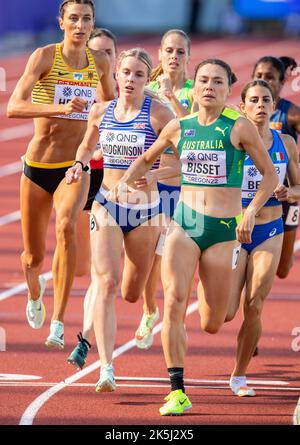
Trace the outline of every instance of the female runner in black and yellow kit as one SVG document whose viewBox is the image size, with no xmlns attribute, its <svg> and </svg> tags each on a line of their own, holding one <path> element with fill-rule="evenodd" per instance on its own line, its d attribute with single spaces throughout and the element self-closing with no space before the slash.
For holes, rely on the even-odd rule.
<svg viewBox="0 0 300 445">
<path fill-rule="evenodd" d="M 160 415 L 179 415 L 192 406 L 184 391 L 183 369 L 187 343 L 184 321 L 191 285 L 197 266 L 204 291 L 199 287 L 198 297 L 200 301 L 201 328 L 210 333 L 216 333 L 224 323 L 229 302 L 239 248 L 238 242 L 250 242 L 256 214 L 263 205 L 277 185 L 277 174 L 257 132 L 251 123 L 236 112 L 224 107 L 235 77 L 228 65 L 217 59 L 208 59 L 199 64 L 195 74 L 194 96 L 199 105 L 199 112 L 178 120 L 174 119 L 166 126 L 157 140 L 148 151 L 129 168 L 119 183 L 111 192 L 111 197 L 117 200 L 127 186 L 143 175 L 165 148 L 171 145 L 182 163 L 182 186 L 180 198 L 167 237 L 162 259 L 162 277 L 164 292 L 164 314 L 162 332 L 162 342 L 172 388 L 164 406 L 160 408 Z M 254 199 L 247 209 L 242 220 L 237 216 L 241 214 L 241 188 L 245 150 L 248 152 L 263 176 L 261 185 Z"/>
<path fill-rule="evenodd" d="M 59 24 L 64 33 L 64 39 L 61 43 L 49 45 L 38 49 L 31 55 L 24 73 L 18 83 L 9 101 L 7 115 L 14 118 L 35 118 L 35 133 L 27 149 L 24 161 L 24 169 L 21 181 L 21 215 L 24 250 L 21 256 L 23 269 L 29 289 L 26 313 L 30 326 L 36 329 L 41 327 L 45 319 L 45 310 L 42 300 L 46 280 L 40 274 L 45 253 L 45 242 L 48 224 L 53 204 L 56 211 L 56 238 L 57 242 L 53 262 L 54 308 L 49 336 L 46 342 L 47 347 L 64 348 L 64 333 L 63 318 L 73 280 L 76 261 L 75 225 L 78 214 L 83 208 L 87 199 L 89 184 L 89 176 L 86 171 L 80 182 L 67 186 L 65 182 L 65 172 L 74 161 L 77 148 L 83 138 L 87 125 L 88 112 L 97 95 L 102 100 L 113 98 L 113 89 L 110 78 L 110 66 L 105 53 L 97 53 L 86 48 L 86 43 L 93 29 L 95 12 L 93 0 L 68 0 L 61 3 Z M 32 103 L 27 101 L 32 93 Z"/>
</svg>

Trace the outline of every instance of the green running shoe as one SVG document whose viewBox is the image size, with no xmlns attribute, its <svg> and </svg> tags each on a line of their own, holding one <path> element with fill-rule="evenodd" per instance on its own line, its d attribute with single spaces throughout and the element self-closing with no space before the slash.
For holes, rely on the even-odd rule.
<svg viewBox="0 0 300 445">
<path fill-rule="evenodd" d="M 163 416 L 172 416 L 181 415 L 187 410 L 193 407 L 190 401 L 184 392 L 180 389 L 181 390 L 176 390 L 171 392 L 166 398 L 168 400 L 159 410 L 160 414 Z"/>
<path fill-rule="evenodd" d="M 73 365 L 78 369 L 82 369 L 84 366 L 86 362 L 88 352 L 91 347 L 91 345 L 87 340 L 82 337 L 82 333 L 80 332 L 77 336 L 78 340 L 78 344 L 70 355 L 67 360 L 67 362 Z"/>
</svg>

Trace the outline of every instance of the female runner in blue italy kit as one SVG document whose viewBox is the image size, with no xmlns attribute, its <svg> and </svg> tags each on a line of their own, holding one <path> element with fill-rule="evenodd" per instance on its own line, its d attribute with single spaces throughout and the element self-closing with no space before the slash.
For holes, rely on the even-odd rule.
<svg viewBox="0 0 300 445">
<path fill-rule="evenodd" d="M 166 148 L 171 146 L 181 161 L 182 171 L 182 185 L 180 199 L 175 210 L 173 220 L 169 228 L 162 258 L 162 278 L 164 293 L 164 315 L 162 329 L 162 341 L 165 359 L 171 383 L 171 393 L 165 398 L 166 403 L 159 410 L 162 416 L 182 414 L 193 406 L 185 393 L 183 374 L 187 342 L 184 322 L 195 271 L 199 270 L 202 288 L 198 288 L 199 308 L 202 328 L 209 333 L 216 333 L 224 323 L 230 300 L 240 242 L 251 242 L 251 235 L 255 220 L 255 215 L 262 207 L 278 183 L 276 172 L 259 136 L 252 123 L 233 110 L 228 109 L 225 105 L 233 83 L 236 79 L 229 66 L 223 61 L 216 59 L 209 59 L 199 63 L 195 74 L 194 97 L 200 107 L 198 112 L 181 119 L 173 119 L 164 129 L 151 148 L 141 157 L 134 162 L 110 193 L 111 198 L 118 201 L 127 188 L 147 171 Z M 263 177 L 258 192 L 241 219 L 241 189 L 245 151 L 251 156 Z"/>
<path fill-rule="evenodd" d="M 245 115 L 257 128 L 275 168 L 278 175 L 278 185 L 274 193 L 256 215 L 251 243 L 242 243 L 230 305 L 226 321 L 232 320 L 240 304 L 240 298 L 243 288 L 245 293 L 244 310 L 244 320 L 239 332 L 235 367 L 232 373 L 230 384 L 233 393 L 239 396 L 255 396 L 253 388 L 247 386 L 245 374 L 262 332 L 261 317 L 264 302 L 271 289 L 276 273 L 280 257 L 283 237 L 282 202 L 287 201 L 292 201 L 300 197 L 300 176 L 297 147 L 293 138 L 288 135 L 283 135 L 269 128 L 269 119 L 274 110 L 274 99 L 271 87 L 265 81 L 256 80 L 246 85 L 242 93 L 241 109 Z M 261 175 L 253 163 L 252 159 L 247 155 L 244 166 L 244 177 L 242 187 L 242 204 L 245 211 L 255 197 L 261 180 Z M 282 185 L 287 174 L 289 187 Z"/>
<path fill-rule="evenodd" d="M 297 66 L 296 61 L 289 57 L 282 57 L 278 58 L 270 56 L 265 56 L 258 60 L 255 65 L 254 70 L 252 75 L 253 79 L 262 79 L 269 83 L 273 92 L 275 103 L 275 109 L 270 118 L 270 127 L 283 134 L 288 134 L 293 137 L 296 143 L 300 132 L 300 108 L 292 102 L 280 97 L 281 92 L 286 81 L 289 69 L 294 70 Z M 293 253 L 299 219 L 299 207 L 297 202 L 290 202 L 284 201 L 283 206 L 284 236 L 282 250 L 277 272 L 278 278 L 286 278 L 293 264 Z"/>
<path fill-rule="evenodd" d="M 116 76 L 119 87 L 119 98 L 111 102 L 95 104 L 90 113 L 88 128 L 84 140 L 78 149 L 76 159 L 77 163 L 67 171 L 66 176 L 68 184 L 76 183 L 82 172 L 82 168 L 90 159 L 100 134 L 100 145 L 104 159 L 104 177 L 102 186 L 95 198 L 92 209 L 91 243 L 92 251 L 92 284 L 96 297 L 94 313 L 94 326 L 101 365 L 100 379 L 96 385 L 97 393 L 116 390 L 112 361 L 116 332 L 116 324 L 115 301 L 119 287 L 121 255 L 124 241 L 125 253 L 121 290 L 123 298 L 130 302 L 135 302 L 141 295 L 151 270 L 157 243 L 161 230 L 160 200 L 156 182 L 152 183 L 141 192 L 133 186 L 129 194 L 125 193 L 120 204 L 111 201 L 108 197 L 109 190 L 113 188 L 134 160 L 147 151 L 163 128 L 172 119 L 173 114 L 167 107 L 145 95 L 144 88 L 148 81 L 152 67 L 151 59 L 145 51 L 138 48 L 122 52 L 118 60 Z M 158 169 L 159 161 L 153 166 Z"/>
<path fill-rule="evenodd" d="M 56 246 L 52 265 L 54 296 L 54 307 L 49 335 L 46 341 L 47 347 L 64 348 L 64 329 L 63 320 L 76 268 L 76 218 L 86 203 L 90 179 L 87 171 L 81 176 L 83 180 L 67 188 L 65 181 L 65 172 L 74 162 L 76 150 L 82 140 L 86 130 L 88 113 L 97 96 L 101 100 L 113 99 L 113 87 L 111 82 L 109 61 L 105 53 L 89 50 L 86 45 L 94 26 L 95 9 L 92 0 L 64 0 L 60 7 L 59 25 L 64 34 L 63 42 L 39 48 L 31 55 L 24 72 L 9 101 L 7 113 L 9 117 L 20 118 L 34 118 L 35 132 L 24 157 L 24 168 L 21 180 L 21 216 L 24 250 L 21 256 L 22 265 L 28 287 L 28 299 L 26 314 L 30 326 L 35 329 L 41 328 L 45 319 L 45 309 L 42 300 L 45 287 L 45 278 L 40 275 L 45 254 L 47 228 L 53 205 L 56 212 Z M 32 93 L 32 103 L 28 102 Z"/>
</svg>

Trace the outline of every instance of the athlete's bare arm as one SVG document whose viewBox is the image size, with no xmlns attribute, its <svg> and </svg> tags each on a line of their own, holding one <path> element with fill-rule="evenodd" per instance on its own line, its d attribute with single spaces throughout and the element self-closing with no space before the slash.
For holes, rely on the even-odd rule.
<svg viewBox="0 0 300 445">
<path fill-rule="evenodd" d="M 24 72 L 19 80 L 11 97 L 8 103 L 7 112 L 7 116 L 10 118 L 26 118 L 49 117 L 61 114 L 67 115 L 75 112 L 79 112 L 83 111 L 86 101 L 79 98 L 74 98 L 67 105 L 51 104 L 32 104 L 29 100 L 33 89 L 36 82 L 50 71 L 54 57 L 55 45 L 50 45 L 45 47 L 36 49 L 28 61 Z"/>
<path fill-rule="evenodd" d="M 72 167 L 67 170 L 66 175 L 66 180 L 67 184 L 71 184 L 72 182 L 76 182 L 80 177 L 82 173 L 82 168 L 81 163 L 85 166 L 91 159 L 95 150 L 95 148 L 99 139 L 99 124 L 108 105 L 108 102 L 105 103 L 101 102 L 102 103 L 97 103 L 92 106 L 89 114 L 88 121 L 87 129 L 84 137 L 76 153 L 75 159 L 80 162 L 76 164 Z"/>
<path fill-rule="evenodd" d="M 174 119 L 174 115 L 173 113 L 169 108 L 169 107 L 164 104 L 160 103 L 159 101 L 153 100 L 151 106 L 151 124 L 155 132 L 159 135 L 164 127 L 173 119 Z"/>
<path fill-rule="evenodd" d="M 285 187 L 282 183 L 281 185 L 275 189 L 275 195 L 278 200 L 281 201 L 295 202 L 296 200 L 300 199 L 300 177 L 299 158 L 297 146 L 293 138 L 290 135 L 282 134 L 279 136 L 282 140 L 286 149 L 289 159 L 287 170 L 287 175 L 288 179 L 289 187 Z"/>
<path fill-rule="evenodd" d="M 112 80 L 111 72 L 112 68 L 110 64 L 109 58 L 105 51 L 101 50 L 97 51 L 90 49 L 94 57 L 95 62 L 97 71 L 100 79 L 100 81 L 97 87 L 97 98 L 101 101 L 105 102 L 111 100 L 115 98 L 114 90 L 114 86 Z"/>
<path fill-rule="evenodd" d="M 255 222 L 255 216 L 271 195 L 275 189 L 278 183 L 278 178 L 273 164 L 265 148 L 257 130 L 252 123 L 245 118 L 241 117 L 236 121 L 231 134 L 231 140 L 233 145 L 244 149 L 250 156 L 255 165 L 263 176 L 261 183 L 254 198 L 247 208 L 241 221 L 236 229 L 238 241 L 242 243 L 250 243 L 252 240 L 251 235 Z"/>
<path fill-rule="evenodd" d="M 289 110 L 288 115 L 288 120 L 289 126 L 293 129 L 299 134 L 300 134 L 300 109 L 298 106 L 294 105 L 292 105 Z"/>
</svg>

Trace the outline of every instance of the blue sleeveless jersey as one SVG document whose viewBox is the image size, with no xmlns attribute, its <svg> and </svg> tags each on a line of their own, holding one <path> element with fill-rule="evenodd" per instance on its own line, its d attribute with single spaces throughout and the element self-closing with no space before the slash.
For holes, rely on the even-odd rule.
<svg viewBox="0 0 300 445">
<path fill-rule="evenodd" d="M 248 154 L 246 154 L 244 165 L 244 174 L 242 188 L 242 206 L 247 207 L 255 196 L 258 188 L 262 179 L 262 176 L 256 167 Z M 288 156 L 281 138 L 275 130 L 271 130 L 273 137 L 273 143 L 268 152 L 279 178 L 278 179 L 281 184 L 283 184 L 286 175 L 288 160 Z M 272 206 L 281 205 L 282 203 L 277 200 L 273 194 L 263 206 Z"/>
<path fill-rule="evenodd" d="M 298 138 L 297 132 L 291 129 L 288 124 L 288 113 L 289 109 L 293 104 L 293 103 L 285 99 L 281 98 L 278 103 L 277 108 L 272 115 L 270 121 L 270 128 L 276 130 L 280 133 L 284 134 L 288 134 L 293 137 L 297 144 L 297 136 Z"/>
<path fill-rule="evenodd" d="M 104 168 L 117 169 L 126 169 L 151 146 L 158 137 L 151 125 L 150 120 L 150 111 L 152 99 L 146 96 L 139 114 L 133 120 L 126 122 L 121 122 L 116 120 L 114 112 L 118 100 L 111 101 L 107 109 L 99 126 L 99 130 L 100 136 L 99 141 L 100 147 L 103 152 Z M 152 169 L 159 168 L 159 158 L 153 165 Z"/>
</svg>

